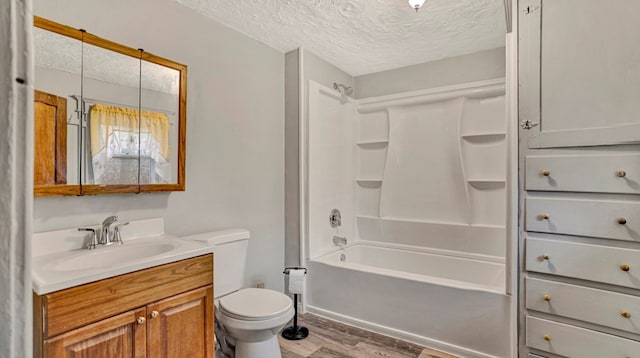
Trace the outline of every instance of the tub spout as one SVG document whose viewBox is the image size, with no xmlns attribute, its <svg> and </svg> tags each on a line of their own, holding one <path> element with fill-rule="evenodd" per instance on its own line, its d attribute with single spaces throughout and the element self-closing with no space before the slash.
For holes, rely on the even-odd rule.
<svg viewBox="0 0 640 358">
<path fill-rule="evenodd" d="M 333 241 L 334 245 L 343 246 L 347 244 L 347 238 L 345 237 L 337 236 L 333 236 Z"/>
</svg>

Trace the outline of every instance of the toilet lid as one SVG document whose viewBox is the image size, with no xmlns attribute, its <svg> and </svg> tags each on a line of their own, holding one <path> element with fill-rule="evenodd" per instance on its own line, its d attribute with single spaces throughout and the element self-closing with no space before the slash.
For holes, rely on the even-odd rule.
<svg viewBox="0 0 640 358">
<path fill-rule="evenodd" d="M 276 316 L 281 315 L 291 308 L 292 302 L 288 296 L 282 293 L 267 289 L 247 288 L 226 296 L 220 299 L 219 304 L 220 308 L 224 313 L 237 318 L 248 320 L 265 320 Z"/>
</svg>

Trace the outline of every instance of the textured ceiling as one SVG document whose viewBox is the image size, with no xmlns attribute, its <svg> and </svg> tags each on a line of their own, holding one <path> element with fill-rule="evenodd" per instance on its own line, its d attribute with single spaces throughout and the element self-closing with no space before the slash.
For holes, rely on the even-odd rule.
<svg viewBox="0 0 640 358">
<path fill-rule="evenodd" d="M 503 0 L 428 0 L 417 14 L 405 0 L 174 0 L 179 3 L 195 10 L 225 25 L 281 51 L 286 52 L 302 47 L 313 52 L 354 76 L 411 65 L 503 46 L 506 29 L 503 5 Z"/>
</svg>

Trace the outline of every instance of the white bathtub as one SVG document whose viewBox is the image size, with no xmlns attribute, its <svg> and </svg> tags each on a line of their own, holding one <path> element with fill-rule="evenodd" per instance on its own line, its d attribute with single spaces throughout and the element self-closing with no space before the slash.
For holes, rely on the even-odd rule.
<svg viewBox="0 0 640 358">
<path fill-rule="evenodd" d="M 307 262 L 309 267 L 306 310 L 327 317 L 465 357 L 505 357 L 509 355 L 509 338 L 510 297 L 504 294 L 505 269 L 504 264 L 450 256 L 392 248 L 379 247 L 359 243 Z M 345 261 L 340 261 L 343 254 Z"/>
</svg>

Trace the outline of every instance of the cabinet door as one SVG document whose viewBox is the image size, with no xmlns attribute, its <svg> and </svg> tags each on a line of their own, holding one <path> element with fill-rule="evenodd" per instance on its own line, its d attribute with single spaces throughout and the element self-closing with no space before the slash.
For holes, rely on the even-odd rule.
<svg viewBox="0 0 640 358">
<path fill-rule="evenodd" d="M 178 295 L 147 306 L 148 318 L 148 335 L 147 339 L 149 358 L 157 358 L 187 357 L 194 358 L 210 358 L 214 357 L 213 332 L 213 292 L 212 285 Z"/>
<path fill-rule="evenodd" d="M 520 119 L 524 127 L 536 126 L 529 129 L 529 148 L 542 148 L 627 144 L 640 142 L 640 68 L 637 63 L 640 57 L 640 26 L 636 17 L 640 10 L 640 1 L 561 0 L 520 0 L 520 83 Z"/>
<path fill-rule="evenodd" d="M 146 310 L 142 309 L 133 310 L 57 336 L 45 341 L 44 348 L 44 357 L 53 358 L 146 358 L 146 326 L 145 322 Z"/>
</svg>

